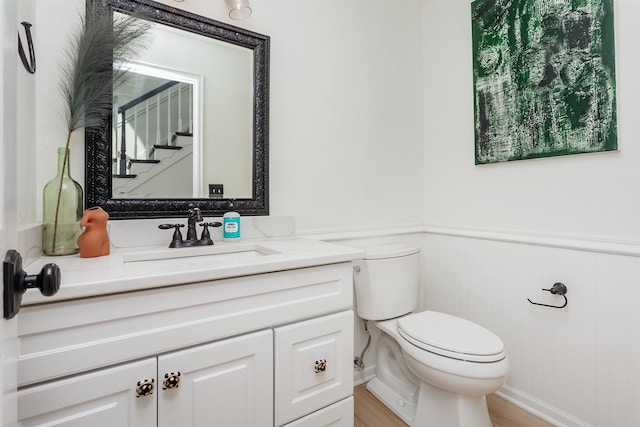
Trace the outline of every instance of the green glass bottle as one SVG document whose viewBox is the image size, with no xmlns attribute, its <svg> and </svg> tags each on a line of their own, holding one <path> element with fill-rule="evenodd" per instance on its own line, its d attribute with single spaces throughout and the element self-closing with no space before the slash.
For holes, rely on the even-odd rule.
<svg viewBox="0 0 640 427">
<path fill-rule="evenodd" d="M 45 255 L 51 256 L 68 255 L 80 252 L 76 241 L 82 231 L 80 223 L 83 213 L 83 194 L 82 187 L 70 177 L 70 159 L 69 150 L 64 148 L 58 148 L 57 176 L 46 184 L 43 191 L 43 214 L 42 237 L 42 249 Z"/>
</svg>

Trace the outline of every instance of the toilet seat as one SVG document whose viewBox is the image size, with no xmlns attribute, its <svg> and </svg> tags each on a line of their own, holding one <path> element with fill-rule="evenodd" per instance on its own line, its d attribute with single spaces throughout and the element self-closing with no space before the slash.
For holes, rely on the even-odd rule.
<svg viewBox="0 0 640 427">
<path fill-rule="evenodd" d="M 470 321 L 443 313 L 431 311 L 420 312 L 397 319 L 397 330 L 403 339 L 422 349 L 436 354 L 454 359 L 471 362 L 488 363 L 500 361 L 507 356 L 501 339 L 485 328 Z"/>
</svg>

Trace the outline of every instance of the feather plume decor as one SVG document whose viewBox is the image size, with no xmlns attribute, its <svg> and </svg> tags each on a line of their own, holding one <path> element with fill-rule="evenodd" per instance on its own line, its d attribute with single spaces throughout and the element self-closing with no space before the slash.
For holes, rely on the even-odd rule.
<svg viewBox="0 0 640 427">
<path fill-rule="evenodd" d="M 111 115 L 113 87 L 117 85 L 126 71 L 121 65 L 138 54 L 145 47 L 152 24 L 148 21 L 136 17 L 136 15 L 113 14 L 109 8 L 104 7 L 105 0 L 87 0 L 85 16 L 80 16 L 80 24 L 72 34 L 61 65 L 61 80 L 59 85 L 64 101 L 64 116 L 67 128 L 67 134 L 62 171 L 66 170 L 71 136 L 74 131 L 82 128 L 96 126 Z M 63 184 L 62 173 L 58 191 L 51 251 L 53 253 L 56 246 L 61 195 Z"/>
</svg>

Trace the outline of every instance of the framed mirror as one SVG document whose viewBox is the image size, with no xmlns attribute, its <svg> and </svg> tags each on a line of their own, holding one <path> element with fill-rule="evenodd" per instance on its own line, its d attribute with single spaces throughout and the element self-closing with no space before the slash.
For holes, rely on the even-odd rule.
<svg viewBox="0 0 640 427">
<path fill-rule="evenodd" d="M 113 114 L 101 127 L 86 129 L 86 158 L 85 183 L 86 207 L 101 206 L 115 219 L 183 217 L 191 205 L 198 206 L 206 216 L 219 216 L 232 209 L 243 215 L 268 215 L 269 37 L 148 0 L 97 0 L 111 13 L 135 14 L 138 19 L 153 21 L 152 42 L 139 58 L 131 58 L 126 79 L 113 93 Z"/>
</svg>

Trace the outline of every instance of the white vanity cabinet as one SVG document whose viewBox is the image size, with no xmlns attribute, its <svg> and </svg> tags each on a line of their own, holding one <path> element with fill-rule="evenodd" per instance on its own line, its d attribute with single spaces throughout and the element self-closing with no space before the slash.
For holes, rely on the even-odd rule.
<svg viewBox="0 0 640 427">
<path fill-rule="evenodd" d="M 19 394 L 19 406 L 20 426 L 40 426 L 44 425 L 108 427 L 119 426 L 143 427 L 164 426 L 168 427 L 217 425 L 224 426 L 271 426 L 273 408 L 270 398 L 273 392 L 272 381 L 272 331 L 268 330 L 171 353 L 89 373 L 22 390 Z"/>
<path fill-rule="evenodd" d="M 353 425 L 353 385 L 352 362 L 353 341 L 352 270 L 350 261 L 333 264 L 121 293 L 26 306 L 21 310 L 18 323 L 19 351 L 18 368 L 20 425 L 110 426 L 282 426 Z M 138 391 L 152 381 L 153 394 L 136 397 Z"/>
</svg>

